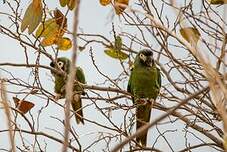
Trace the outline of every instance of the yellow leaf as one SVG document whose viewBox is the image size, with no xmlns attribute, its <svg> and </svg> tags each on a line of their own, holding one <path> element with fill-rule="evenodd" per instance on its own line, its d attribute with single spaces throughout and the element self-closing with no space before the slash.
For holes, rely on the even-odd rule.
<svg viewBox="0 0 227 152">
<path fill-rule="evenodd" d="M 227 149 L 227 137 L 224 133 L 223 138 L 223 146 L 226 151 Z"/>
<path fill-rule="evenodd" d="M 21 29 L 22 33 L 29 25 L 30 23 L 32 16 L 31 18 L 31 13 L 30 13 L 32 9 L 32 5 L 31 3 L 28 7 L 22 20 Z"/>
<path fill-rule="evenodd" d="M 35 36 L 38 37 L 42 37 L 40 38 L 44 37 L 43 38 L 41 42 L 41 45 L 45 47 L 46 46 L 48 46 L 56 43 L 56 41 L 64 35 L 65 30 L 60 29 L 60 26 L 57 24 L 55 19 L 50 19 L 45 22 L 43 23 L 45 24 L 41 24 L 37 30 Z"/>
<path fill-rule="evenodd" d="M 209 0 L 210 2 L 210 4 L 216 5 L 223 4 L 227 4 L 227 0 Z"/>
<path fill-rule="evenodd" d="M 23 18 L 21 26 L 21 30 L 23 32 L 27 27 L 28 29 L 28 33 L 30 34 L 34 31 L 41 21 L 42 17 L 42 5 L 41 0 L 33 0 L 33 1 L 28 7 Z"/>
<path fill-rule="evenodd" d="M 49 35 L 49 36 L 44 38 L 41 42 L 41 45 L 44 47 L 52 45 L 56 42 L 57 38 L 55 35 Z"/>
<path fill-rule="evenodd" d="M 72 46 L 72 42 L 69 38 L 65 37 L 58 39 L 56 43 L 55 44 L 59 47 L 56 47 L 60 50 L 66 51 L 67 50 L 71 48 Z"/>
<path fill-rule="evenodd" d="M 198 41 L 200 37 L 201 36 L 199 32 L 196 28 L 192 27 L 185 27 L 187 28 L 182 28 L 180 29 L 180 33 L 184 39 L 190 43 L 192 43 L 196 44 Z"/>
<path fill-rule="evenodd" d="M 68 4 L 69 0 L 60 0 L 60 4 L 63 8 L 64 7 Z"/>
<path fill-rule="evenodd" d="M 114 0 L 115 10 L 116 14 L 118 15 L 122 14 L 122 13 L 126 8 L 128 6 L 129 0 Z M 122 6 L 123 5 L 125 6 Z"/>
<path fill-rule="evenodd" d="M 55 44 L 56 43 L 58 39 L 63 38 L 61 37 L 65 34 L 64 33 L 59 31 L 59 28 L 55 30 L 49 30 L 48 29 L 49 33 L 47 33 L 43 39 L 42 38 L 41 45 L 45 47 L 45 46 L 49 46 Z"/>
<path fill-rule="evenodd" d="M 56 22 L 55 19 L 50 19 L 46 21 L 45 20 L 44 24 L 41 24 L 38 28 L 35 35 L 37 37 L 49 37 L 47 36 L 51 33 L 56 33 L 57 30 L 58 32 L 59 26 Z"/>
<path fill-rule="evenodd" d="M 70 10 L 73 10 L 75 8 L 76 4 L 76 0 L 69 0 L 68 4 L 67 5 Z"/>
<path fill-rule="evenodd" d="M 109 4 L 110 4 L 111 0 L 100 0 L 100 4 L 104 6 L 105 6 Z"/>
<path fill-rule="evenodd" d="M 111 48 L 106 49 L 108 50 L 104 50 L 105 54 L 106 54 L 111 57 L 117 59 L 124 60 L 128 58 L 128 55 L 125 53 L 119 50 L 118 50 Z"/>
</svg>

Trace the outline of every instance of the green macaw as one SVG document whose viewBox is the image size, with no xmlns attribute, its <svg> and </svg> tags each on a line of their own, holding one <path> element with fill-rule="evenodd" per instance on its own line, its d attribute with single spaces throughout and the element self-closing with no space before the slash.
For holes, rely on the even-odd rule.
<svg viewBox="0 0 227 152">
<path fill-rule="evenodd" d="M 82 108 L 81 95 L 86 95 L 82 86 L 76 82 L 75 81 L 74 89 L 73 100 L 71 101 L 72 109 L 77 112 L 75 113 L 79 115 L 75 115 L 76 121 L 79 125 L 80 121 L 83 125 L 84 124 L 83 113 Z M 67 77 L 56 73 L 53 71 L 51 71 L 51 72 L 55 79 L 55 87 L 54 89 L 56 94 L 55 99 L 57 100 L 61 98 L 64 98 L 66 94 L 65 85 L 66 85 Z M 71 62 L 68 58 L 62 57 L 56 59 L 58 60 L 56 61 L 57 65 L 52 62 L 51 61 L 50 66 L 56 69 L 59 67 L 62 71 L 66 72 L 66 73 L 68 76 Z M 76 67 L 76 73 L 75 80 L 83 84 L 87 83 L 85 81 L 85 76 L 83 71 L 80 67 Z"/>
<path fill-rule="evenodd" d="M 152 104 L 157 97 L 159 93 L 161 85 L 161 80 L 160 69 L 156 67 L 153 57 L 153 53 L 149 50 L 143 50 L 138 53 L 138 54 L 135 59 L 133 67 L 131 70 L 131 73 L 128 84 L 127 91 L 133 95 L 132 99 L 133 103 L 137 106 L 136 109 L 136 129 L 138 129 L 150 121 L 150 117 L 151 109 L 153 104 Z M 138 143 L 143 144 L 141 145 L 146 147 L 148 130 L 142 134 L 138 137 L 136 139 Z"/>
</svg>

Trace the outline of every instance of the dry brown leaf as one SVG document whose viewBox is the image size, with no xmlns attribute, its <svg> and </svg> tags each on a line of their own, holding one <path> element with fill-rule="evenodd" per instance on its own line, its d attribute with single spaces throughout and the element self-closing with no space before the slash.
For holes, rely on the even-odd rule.
<svg viewBox="0 0 227 152">
<path fill-rule="evenodd" d="M 56 9 L 55 11 L 54 9 L 54 14 L 55 22 L 60 26 L 58 27 L 63 27 L 65 30 L 67 27 L 67 19 L 60 10 Z"/>
<path fill-rule="evenodd" d="M 117 15 L 123 14 L 122 13 L 126 8 L 127 5 L 128 7 L 129 0 L 114 0 L 115 11 Z M 121 5 L 125 5 L 126 6 L 121 6 Z"/>
<path fill-rule="evenodd" d="M 34 107 L 34 104 L 28 101 L 18 99 L 17 97 L 13 97 L 13 99 L 17 109 L 22 113 L 25 114 Z"/>
</svg>

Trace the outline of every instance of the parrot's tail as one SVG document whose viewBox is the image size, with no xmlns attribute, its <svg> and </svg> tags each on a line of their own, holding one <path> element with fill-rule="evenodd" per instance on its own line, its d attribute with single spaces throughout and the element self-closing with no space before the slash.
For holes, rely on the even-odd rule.
<svg viewBox="0 0 227 152">
<path fill-rule="evenodd" d="M 81 124 L 80 123 L 84 124 L 83 113 L 82 108 L 82 104 L 80 95 L 76 94 L 75 96 L 74 94 L 74 101 L 72 103 L 72 107 L 75 112 L 76 110 L 76 115 L 75 116 L 77 124 Z"/>
<path fill-rule="evenodd" d="M 136 110 L 136 128 L 137 130 L 141 127 L 145 125 L 146 123 L 150 121 L 151 108 L 151 104 L 149 103 L 148 103 L 144 105 L 138 105 L 137 109 Z M 147 140 L 147 138 L 148 130 L 146 130 L 136 138 L 136 141 L 143 146 L 146 146 Z"/>
<path fill-rule="evenodd" d="M 146 146 L 147 140 L 147 138 L 148 130 L 145 131 L 136 138 L 136 141 L 143 146 Z M 137 121 L 137 127 L 136 128 L 138 129 L 144 125 L 145 124 L 140 121 Z"/>
</svg>

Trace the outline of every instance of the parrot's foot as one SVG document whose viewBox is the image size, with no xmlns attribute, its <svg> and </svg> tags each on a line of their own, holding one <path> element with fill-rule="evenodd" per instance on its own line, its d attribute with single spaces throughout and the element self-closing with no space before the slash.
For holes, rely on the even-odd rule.
<svg viewBox="0 0 227 152">
<path fill-rule="evenodd" d="M 76 94 L 73 96 L 74 101 L 80 101 L 80 95 Z"/>
<path fill-rule="evenodd" d="M 84 96 L 86 95 L 86 92 L 84 91 L 83 90 L 81 94 Z"/>
<path fill-rule="evenodd" d="M 56 101 L 60 99 L 61 98 L 61 94 L 57 94 L 59 93 L 55 94 L 55 96 L 54 100 Z"/>
<path fill-rule="evenodd" d="M 154 99 L 148 98 L 139 98 L 141 99 L 137 99 L 137 102 L 141 104 L 145 104 L 144 105 L 148 103 L 152 104 L 154 101 Z"/>
<path fill-rule="evenodd" d="M 147 100 L 149 103 L 154 103 L 155 100 L 151 98 Z"/>
<path fill-rule="evenodd" d="M 66 87 L 65 85 L 61 88 L 61 92 L 64 92 Z"/>
</svg>

